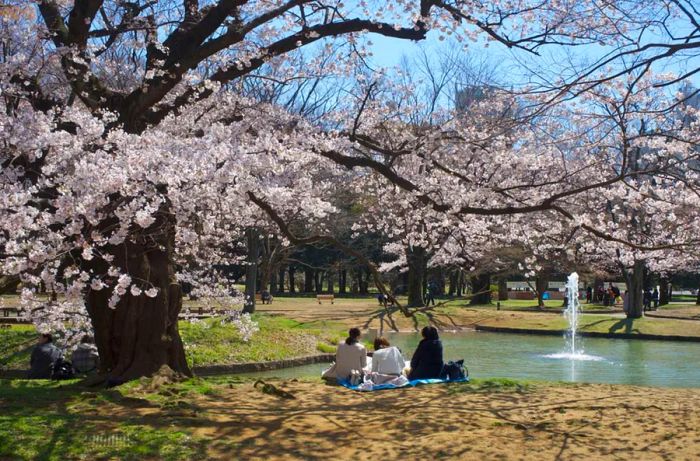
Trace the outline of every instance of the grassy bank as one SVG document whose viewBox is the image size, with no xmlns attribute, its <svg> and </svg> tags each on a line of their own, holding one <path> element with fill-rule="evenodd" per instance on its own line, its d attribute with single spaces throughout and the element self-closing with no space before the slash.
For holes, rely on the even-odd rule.
<svg viewBox="0 0 700 461">
<path fill-rule="evenodd" d="M 632 334 L 665 335 L 700 336 L 700 322 L 683 320 L 644 318 L 636 319 L 629 319 L 622 317 L 613 317 L 606 315 L 585 314 L 579 317 L 579 331 L 612 334 Z M 529 316 L 525 317 L 511 318 L 506 317 L 489 319 L 479 323 L 481 325 L 508 328 L 514 328 L 538 330 L 568 330 L 568 322 L 561 316 Z"/>
<path fill-rule="evenodd" d="M 199 366 L 280 360 L 326 352 L 335 352 L 335 346 L 345 333 L 344 325 L 328 321 L 316 322 L 309 324 L 286 318 L 267 314 L 255 314 L 253 319 L 258 322 L 260 329 L 248 342 L 244 341 L 235 326 L 227 323 L 222 324 L 219 319 L 213 318 L 194 323 L 180 321 L 180 330 L 190 365 Z M 30 325 L 14 325 L 10 328 L 0 329 L 0 367 L 7 369 L 27 369 L 32 348 L 36 340 L 36 330 Z"/>
<path fill-rule="evenodd" d="M 223 324 L 217 319 L 208 319 L 198 323 L 181 322 L 180 330 L 190 364 L 195 366 L 252 362 L 273 361 L 325 352 L 335 351 L 335 347 L 345 331 L 342 325 L 326 322 L 311 324 L 304 323 L 283 317 L 256 313 L 253 318 L 258 322 L 260 329 L 247 343 L 243 341 L 238 331 L 233 325 Z"/>
</svg>

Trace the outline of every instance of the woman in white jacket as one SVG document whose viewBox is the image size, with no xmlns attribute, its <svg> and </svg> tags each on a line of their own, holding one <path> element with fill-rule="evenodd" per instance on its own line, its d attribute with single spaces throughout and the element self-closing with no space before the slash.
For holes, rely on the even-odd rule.
<svg viewBox="0 0 700 461">
<path fill-rule="evenodd" d="M 372 356 L 372 379 L 376 385 L 385 382 L 390 381 L 401 375 L 405 366 L 405 361 L 399 349 L 395 346 L 391 346 L 387 339 L 382 337 L 377 337 L 374 342 L 374 347 L 375 351 Z"/>
<path fill-rule="evenodd" d="M 336 356 L 336 360 L 334 366 L 323 374 L 323 378 L 335 378 L 339 380 L 347 380 L 353 370 L 362 372 L 367 365 L 367 353 L 366 349 L 359 341 L 361 334 L 359 328 L 351 328 L 347 339 L 338 345 Z"/>
</svg>

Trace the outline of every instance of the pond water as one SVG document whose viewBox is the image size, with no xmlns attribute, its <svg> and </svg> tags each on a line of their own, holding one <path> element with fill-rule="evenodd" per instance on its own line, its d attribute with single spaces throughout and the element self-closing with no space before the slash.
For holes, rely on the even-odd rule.
<svg viewBox="0 0 700 461">
<path fill-rule="evenodd" d="M 621 384 L 667 387 L 700 387 L 700 343 L 592 338 L 580 338 L 587 360 L 572 361 L 563 354 L 565 343 L 564 337 L 504 334 L 470 331 L 468 332 L 442 333 L 445 360 L 454 360 L 464 358 L 471 377 L 479 378 L 498 377 L 522 379 Z M 311 365 L 257 373 L 253 376 L 288 378 L 319 375 L 328 364 Z M 392 345 L 397 346 L 403 351 L 405 358 L 409 359 L 420 339 L 419 333 L 391 333 L 386 335 Z"/>
</svg>

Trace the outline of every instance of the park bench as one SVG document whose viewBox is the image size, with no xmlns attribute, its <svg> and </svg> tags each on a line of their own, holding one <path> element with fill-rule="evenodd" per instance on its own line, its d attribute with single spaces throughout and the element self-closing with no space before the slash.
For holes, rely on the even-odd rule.
<svg viewBox="0 0 700 461">
<path fill-rule="evenodd" d="M 264 298 L 262 293 L 257 293 L 256 292 L 255 297 L 256 302 L 260 302 L 263 304 L 271 304 L 273 299 L 273 297 L 271 294 L 267 293 L 267 294 Z"/>
<path fill-rule="evenodd" d="M 320 294 L 315 297 L 320 305 L 322 300 L 326 300 L 326 301 L 330 300 L 331 304 L 334 304 L 334 295 L 332 294 Z"/>
</svg>

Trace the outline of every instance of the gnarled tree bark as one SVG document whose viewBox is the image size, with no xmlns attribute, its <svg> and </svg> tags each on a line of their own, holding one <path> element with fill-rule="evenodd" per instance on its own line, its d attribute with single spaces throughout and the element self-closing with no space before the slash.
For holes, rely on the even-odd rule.
<svg viewBox="0 0 700 461">
<path fill-rule="evenodd" d="M 174 260 L 175 240 L 175 217 L 169 212 L 169 203 L 160 208 L 155 221 L 139 238 L 113 247 L 111 253 L 114 257 L 112 264 L 131 277 L 134 284 L 144 291 L 154 287 L 158 289 L 157 297 L 151 298 L 143 294 L 134 297 L 129 291 L 122 297 L 114 310 L 108 306 L 111 290 L 89 291 L 86 304 L 93 326 L 100 359 L 100 370 L 107 374 L 112 382 L 117 383 L 152 374 L 165 365 L 180 373 L 191 376 L 178 328 L 178 316 L 182 307 L 182 289 L 176 278 L 176 268 Z"/>
</svg>

